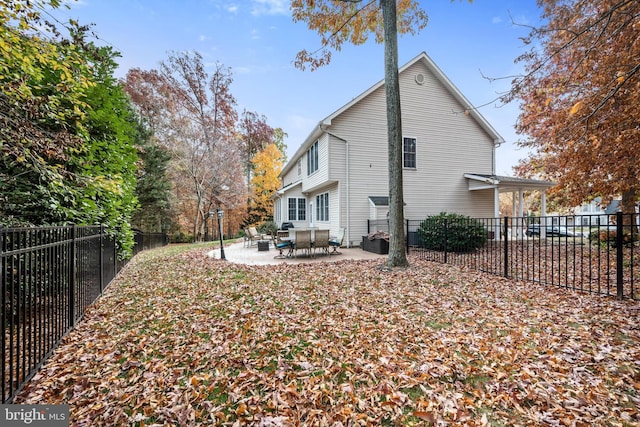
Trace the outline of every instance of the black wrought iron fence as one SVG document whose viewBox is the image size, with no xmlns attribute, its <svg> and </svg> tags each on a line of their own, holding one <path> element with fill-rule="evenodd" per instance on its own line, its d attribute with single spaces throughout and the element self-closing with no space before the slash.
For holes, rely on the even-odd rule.
<svg viewBox="0 0 640 427">
<path fill-rule="evenodd" d="M 598 215 L 506 218 L 486 218 L 452 221 L 406 220 L 407 245 L 410 253 L 428 260 L 453 264 L 515 279 L 530 281 L 586 292 L 626 298 L 638 299 L 636 285 L 640 280 L 640 252 L 638 214 L 618 214 L 611 216 Z M 483 240 L 481 245 L 476 244 L 478 239 Z"/>
<path fill-rule="evenodd" d="M 93 303 L 115 276 L 123 264 L 118 261 L 116 244 L 99 225 L 83 227 L 70 226 L 66 227 L 47 227 L 0 229 L 0 268 L 2 308 L 0 322 L 3 331 L 2 338 L 1 392 L 2 404 L 10 401 L 18 390 L 36 371 L 70 329 L 75 325 L 89 305 Z M 163 235 L 137 233 L 134 252 L 168 244 L 167 237 Z"/>
</svg>

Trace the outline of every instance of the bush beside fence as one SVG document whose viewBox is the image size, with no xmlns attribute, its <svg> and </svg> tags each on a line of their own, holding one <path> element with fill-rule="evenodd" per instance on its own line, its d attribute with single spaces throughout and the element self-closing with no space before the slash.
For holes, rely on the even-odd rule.
<svg viewBox="0 0 640 427">
<path fill-rule="evenodd" d="M 92 304 L 116 275 L 123 263 L 119 261 L 116 245 L 101 226 L 48 227 L 0 229 L 0 275 L 2 283 L 2 309 L 0 321 L 3 331 L 2 340 L 1 391 L 2 403 L 9 402 L 24 383 L 29 380 L 61 340 L 82 316 L 87 307 Z M 158 233 L 137 233 L 133 252 L 169 244 L 166 235 Z"/>
</svg>

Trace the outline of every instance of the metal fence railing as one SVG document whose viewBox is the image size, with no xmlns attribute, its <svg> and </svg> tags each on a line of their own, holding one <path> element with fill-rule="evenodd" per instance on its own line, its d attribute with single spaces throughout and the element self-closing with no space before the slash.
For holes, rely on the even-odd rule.
<svg viewBox="0 0 640 427">
<path fill-rule="evenodd" d="M 424 259 L 458 265 L 510 278 L 547 284 L 574 290 L 624 298 L 639 299 L 636 285 L 640 280 L 640 246 L 638 214 L 618 214 L 603 219 L 601 215 L 507 218 L 488 218 L 455 220 L 440 218 L 439 222 L 430 217 L 422 221 L 406 220 L 406 230 L 408 251 Z"/>
<path fill-rule="evenodd" d="M 29 380 L 62 339 L 82 316 L 88 306 L 93 303 L 115 276 L 121 267 L 115 243 L 100 226 L 68 226 L 62 227 L 0 228 L 0 253 L 1 305 L 0 322 L 3 332 L 1 340 L 2 364 L 0 368 L 2 379 L 0 390 L 2 403 L 9 402 L 24 383 Z M 168 243 L 166 236 L 137 233 L 134 252 L 163 245 Z"/>
</svg>

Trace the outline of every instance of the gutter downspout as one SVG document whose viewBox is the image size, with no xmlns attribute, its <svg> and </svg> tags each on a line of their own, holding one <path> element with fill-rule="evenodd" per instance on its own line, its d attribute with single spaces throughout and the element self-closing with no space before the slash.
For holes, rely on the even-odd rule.
<svg viewBox="0 0 640 427">
<path fill-rule="evenodd" d="M 492 151 L 492 166 L 491 173 L 494 177 L 496 174 L 496 149 L 500 147 L 501 144 L 505 142 L 503 139 L 495 139 Z"/>
<path fill-rule="evenodd" d="M 350 232 L 351 234 L 350 221 L 350 190 L 349 192 L 350 187 L 349 183 L 350 177 L 350 172 L 349 151 L 350 145 L 345 139 L 346 150 L 345 161 L 346 165 L 345 169 L 346 179 L 346 202 L 347 216 L 346 220 L 347 226 L 347 247 L 349 248 L 351 247 Z"/>
</svg>

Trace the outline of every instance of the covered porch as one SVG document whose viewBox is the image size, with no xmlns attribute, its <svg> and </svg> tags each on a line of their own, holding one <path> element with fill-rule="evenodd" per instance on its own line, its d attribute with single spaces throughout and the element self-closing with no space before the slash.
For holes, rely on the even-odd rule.
<svg viewBox="0 0 640 427">
<path fill-rule="evenodd" d="M 463 175 L 467 179 L 469 191 L 488 190 L 493 190 L 494 196 L 494 218 L 500 218 L 499 201 L 499 193 L 512 193 L 512 209 L 510 217 L 524 219 L 524 191 L 539 191 L 541 194 L 541 213 L 542 221 L 544 222 L 547 215 L 546 208 L 546 191 L 557 184 L 550 181 L 493 175 L 467 173 Z M 522 224 L 513 224 L 513 233 L 522 233 L 525 228 Z M 545 227 L 542 223 L 541 232 L 544 238 Z M 496 230 L 497 239 L 500 239 L 500 230 Z"/>
</svg>

